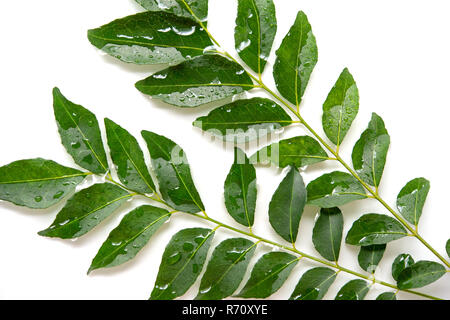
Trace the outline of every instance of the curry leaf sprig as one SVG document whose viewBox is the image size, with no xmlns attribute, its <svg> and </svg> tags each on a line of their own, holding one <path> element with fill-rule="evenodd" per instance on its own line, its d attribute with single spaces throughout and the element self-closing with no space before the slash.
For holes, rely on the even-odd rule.
<svg viewBox="0 0 450 320">
<path fill-rule="evenodd" d="M 235 158 L 224 184 L 225 205 L 230 215 L 242 228 L 222 223 L 209 215 L 195 186 L 186 154 L 173 140 L 149 131 L 141 131 L 151 158 L 151 167 L 147 165 L 138 141 L 128 131 L 109 119 L 104 120 L 110 160 L 104 147 L 99 123 L 92 112 L 67 100 L 56 87 L 53 92 L 55 116 L 63 145 L 81 170 L 64 167 L 52 161 L 41 159 L 21 160 L 0 168 L 0 199 L 31 208 L 47 208 L 70 196 L 50 227 L 38 233 L 43 236 L 68 239 L 82 236 L 98 226 L 127 201 L 139 198 L 149 202 L 130 211 L 102 244 L 88 271 L 120 265 L 134 258 L 168 219 L 184 213 L 212 225 L 212 229 L 200 227 L 181 230 L 175 234 L 166 246 L 150 299 L 173 299 L 181 296 L 201 277 L 200 285 L 196 299 L 221 299 L 231 296 L 246 298 L 267 298 L 283 286 L 294 268 L 305 259 L 321 265 L 304 272 L 290 296 L 292 300 L 321 300 L 342 272 L 356 277 L 337 291 L 335 300 L 363 300 L 375 283 L 390 289 L 379 295 L 376 300 L 395 300 L 401 291 L 432 299 L 438 298 L 411 289 L 423 287 L 443 277 L 448 271 L 443 264 L 431 261 L 416 261 L 407 253 L 399 254 L 392 264 L 392 276 L 396 284 L 377 279 L 375 273 L 389 242 L 408 236 L 416 237 L 449 268 L 450 263 L 419 235 L 418 225 L 431 184 L 424 178 L 413 179 L 399 192 L 396 212 L 378 194 L 390 142 L 390 137 L 381 118 L 375 113 L 352 151 L 352 167 L 341 158 L 339 149 L 359 110 L 359 95 L 356 83 L 348 69 L 344 69 L 323 105 L 323 129 L 330 143 L 318 135 L 300 115 L 301 100 L 319 57 L 316 42 L 306 15 L 301 11 L 277 52 L 273 75 L 279 95 L 265 85 L 262 78 L 277 30 L 275 7 L 272 0 L 239 0 L 235 32 L 236 50 L 244 64 L 225 51 L 207 29 L 208 0 L 137 0 L 148 11 L 119 19 L 87 33 L 92 45 L 125 62 L 140 64 L 169 64 L 166 68 L 137 83 L 136 88 L 142 92 L 177 107 L 191 108 L 213 102 L 221 105 L 194 122 L 195 126 L 233 144 L 238 144 L 268 136 L 280 128 L 297 124 L 303 125 L 312 135 L 281 140 L 264 147 L 249 158 L 241 148 L 235 147 Z M 256 205 L 257 191 L 255 164 L 268 163 L 288 170 L 270 201 L 268 215 L 271 226 L 280 237 L 280 242 L 258 236 L 253 227 L 258 211 Z M 339 262 L 345 215 L 338 207 L 350 202 L 374 197 L 395 217 L 374 213 L 364 214 L 354 223 L 345 237 L 345 243 L 361 247 L 357 259 L 363 273 L 344 267 Z M 297 236 L 304 209 L 307 205 L 319 207 L 311 241 L 320 256 L 296 249 Z M 298 169 L 324 161 L 338 161 L 348 172 L 328 172 L 306 185 Z M 257 248 L 262 242 L 278 249 L 264 254 L 257 260 L 246 283 L 241 283 Z M 253 89 L 261 89 L 274 98 L 241 99 L 227 104 L 225 99 Z M 238 234 L 239 238 L 230 238 L 211 249 L 214 236 L 222 228 Z M 102 181 L 80 190 L 77 186 L 90 175 L 100 175 Z M 450 255 L 450 239 L 445 248 Z"/>
<path fill-rule="evenodd" d="M 359 110 L 359 94 L 356 82 L 347 68 L 343 70 L 324 103 L 322 120 L 324 132 L 332 145 L 319 135 L 300 114 L 301 101 L 312 72 L 318 60 L 318 50 L 311 26 L 304 12 L 299 12 L 293 25 L 277 50 L 273 73 L 279 96 L 262 81 L 262 74 L 272 47 L 276 26 L 275 6 L 271 0 L 239 0 L 235 32 L 236 50 L 242 60 L 249 68 L 240 65 L 236 59 L 221 47 L 219 43 L 208 30 L 205 20 L 196 16 L 198 10 L 207 11 L 208 1 L 198 2 L 181 1 L 164 1 L 160 9 L 164 11 L 168 8 L 182 8 L 196 24 L 187 35 L 188 39 L 196 32 L 208 35 L 211 43 L 196 41 L 198 58 L 187 55 L 182 63 L 159 72 L 140 82 L 135 86 L 142 92 L 177 107 L 191 107 L 223 99 L 244 91 L 259 88 L 274 98 L 279 105 L 272 105 L 276 113 L 266 113 L 266 117 L 259 117 L 261 104 L 255 104 L 255 98 L 247 100 L 242 99 L 211 111 L 208 116 L 197 119 L 194 125 L 226 140 L 239 143 L 267 135 L 277 128 L 300 123 L 315 137 L 298 137 L 280 141 L 265 148 L 262 156 L 256 155 L 253 159 L 271 162 L 280 167 L 292 166 L 300 167 L 328 160 L 338 161 L 349 174 L 344 181 L 337 182 L 332 179 L 343 174 L 338 172 L 319 178 L 322 183 L 327 179 L 332 183 L 324 186 L 324 190 L 312 189 L 308 196 L 309 202 L 324 207 L 316 200 L 322 196 L 328 201 L 327 206 L 339 206 L 352 200 L 374 198 L 387 209 L 401 225 L 401 232 L 396 231 L 394 237 L 385 238 L 384 243 L 405 236 L 415 237 L 433 253 L 449 269 L 450 262 L 429 244 L 418 232 L 418 223 L 429 186 L 427 179 L 420 178 L 410 181 L 400 193 L 397 200 L 398 213 L 382 199 L 378 192 L 390 143 L 390 137 L 381 117 L 374 112 L 368 126 L 355 145 L 352 154 L 353 168 L 342 159 L 338 150 Z M 152 11 L 124 18 L 89 32 L 89 38 L 94 45 L 103 50 L 112 45 L 130 51 L 130 43 L 124 43 L 119 37 L 125 32 L 134 45 L 151 50 L 159 47 L 153 42 L 142 42 L 142 37 L 129 28 L 122 27 L 143 15 L 155 15 L 155 7 L 141 3 L 144 8 Z M 225 69 L 217 70 L 219 64 L 212 64 L 207 68 L 196 68 L 197 62 L 210 53 L 220 60 L 234 62 L 228 69 L 228 81 L 223 81 Z M 171 32 L 159 33 L 157 39 L 171 42 L 173 37 L 180 39 L 179 28 L 174 21 Z M 92 36 L 105 30 L 111 30 L 113 25 L 116 31 L 110 34 L 108 40 L 99 45 Z M 280 105 L 290 111 L 298 120 L 293 121 L 282 113 Z M 191 70 L 189 84 L 185 80 L 185 69 Z M 182 55 L 186 48 L 173 46 Z M 394 233 L 388 228 L 377 232 Z M 154 29 L 146 31 L 154 34 Z M 266 105 L 274 102 L 266 101 Z"/>
</svg>

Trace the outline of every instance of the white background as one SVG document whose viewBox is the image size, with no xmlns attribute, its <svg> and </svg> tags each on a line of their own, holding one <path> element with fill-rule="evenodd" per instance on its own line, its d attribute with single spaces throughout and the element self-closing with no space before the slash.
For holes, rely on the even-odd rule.
<svg viewBox="0 0 450 320">
<path fill-rule="evenodd" d="M 421 234 L 444 256 L 445 241 L 450 237 L 450 213 L 448 207 L 449 116 L 450 26 L 448 1 L 373 1 L 347 0 L 297 1 L 277 0 L 278 33 L 274 46 L 275 50 L 294 21 L 298 10 L 303 10 L 308 16 L 319 45 L 319 60 L 302 103 L 302 114 L 321 134 L 321 105 L 342 69 L 348 66 L 357 81 L 361 98 L 360 113 L 342 147 L 342 154 L 349 163 L 352 146 L 366 126 L 373 110 L 383 117 L 392 139 L 388 160 L 381 186 L 381 195 L 394 207 L 397 193 L 408 180 L 423 176 L 430 180 L 432 186 L 420 225 Z M 217 142 L 211 142 L 190 124 L 195 118 L 208 112 L 211 107 L 188 110 L 179 110 L 141 95 L 134 87 L 135 82 L 149 75 L 156 68 L 127 65 L 101 54 L 90 45 L 86 37 L 87 30 L 141 10 L 132 0 L 60 1 L 28 1 L 0 1 L 0 21 L 1 39 L 0 64 L 0 166 L 19 159 L 39 157 L 49 158 L 69 166 L 74 166 L 61 145 L 53 118 L 51 88 L 57 85 L 68 98 L 94 111 L 101 122 L 106 115 L 138 136 L 141 129 L 151 130 L 170 137 L 182 146 L 187 153 L 198 189 L 211 217 L 235 224 L 227 215 L 223 202 L 223 184 L 234 156 Z M 74 242 L 42 238 L 35 233 L 49 226 L 62 204 L 53 209 L 33 211 L 2 202 L 0 206 L 0 299 L 146 299 L 151 292 L 163 250 L 169 238 L 180 228 L 190 226 L 205 226 L 204 222 L 177 216 L 158 233 L 133 261 L 113 269 L 96 271 L 87 277 L 86 272 L 100 245 L 120 219 L 134 204 L 128 204 L 92 232 Z M 269 227 L 267 209 L 270 198 L 282 178 L 281 172 L 273 168 L 261 168 L 257 170 L 259 190 L 255 232 L 278 241 L 282 241 Z M 210 0 L 210 30 L 229 52 L 234 52 L 233 32 L 236 7 L 236 0 Z M 392 283 L 390 264 L 398 253 L 409 252 L 418 260 L 435 258 L 417 241 L 409 237 L 390 244 L 376 277 Z M 368 212 L 387 213 L 374 200 L 364 200 L 342 207 L 346 219 L 345 233 L 357 217 Z M 311 232 L 316 209 L 308 208 L 303 216 L 297 247 L 318 256 L 311 244 Z M 270 298 L 276 299 L 288 298 L 300 276 L 306 269 L 316 265 L 305 260 L 300 263 L 282 289 Z M 438 282 L 420 290 L 444 298 L 450 299 L 450 278 L 448 274 Z M 357 248 L 343 244 L 340 264 L 362 272 L 356 262 Z M 325 172 L 342 168 L 327 163 L 310 167 L 304 175 L 306 183 Z M 326 298 L 332 299 L 340 287 L 353 277 L 341 273 Z M 283 138 L 304 134 L 303 128 L 286 129 Z M 374 298 L 385 288 L 376 285 L 367 297 Z M 264 75 L 266 82 L 272 84 L 271 70 L 273 58 Z M 182 298 L 193 298 L 196 292 L 195 286 Z M 220 230 L 215 243 L 229 234 Z M 257 256 L 271 248 L 261 245 Z M 400 294 L 400 298 L 417 298 L 407 294 Z"/>
</svg>

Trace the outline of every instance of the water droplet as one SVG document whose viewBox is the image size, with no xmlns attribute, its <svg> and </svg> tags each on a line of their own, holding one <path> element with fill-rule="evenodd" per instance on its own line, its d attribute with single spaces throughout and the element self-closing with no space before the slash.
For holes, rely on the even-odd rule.
<svg viewBox="0 0 450 320">
<path fill-rule="evenodd" d="M 34 199 L 35 201 L 39 203 L 40 202 L 41 202 L 43 198 L 41 197 L 43 196 L 36 196 Z"/>
<path fill-rule="evenodd" d="M 80 148 L 81 145 L 80 142 L 73 142 L 72 141 L 71 146 L 73 149 L 77 149 Z"/>
<path fill-rule="evenodd" d="M 194 245 L 191 243 L 187 242 L 183 244 L 183 250 L 187 251 L 185 252 L 190 252 L 194 249 Z"/>
<path fill-rule="evenodd" d="M 54 199 L 58 199 L 62 197 L 64 195 L 64 191 L 58 191 L 53 197 Z"/>
<path fill-rule="evenodd" d="M 180 262 L 181 257 L 181 253 L 179 252 L 175 252 L 175 253 L 171 255 L 168 259 L 168 263 L 171 265 L 176 264 L 179 260 Z"/>
</svg>

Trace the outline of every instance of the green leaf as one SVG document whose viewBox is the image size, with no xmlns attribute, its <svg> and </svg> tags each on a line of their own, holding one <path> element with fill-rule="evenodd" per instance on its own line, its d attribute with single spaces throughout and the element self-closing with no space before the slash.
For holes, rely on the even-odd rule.
<svg viewBox="0 0 450 320">
<path fill-rule="evenodd" d="M 92 45 L 110 55 L 127 63 L 144 64 L 166 64 L 175 65 L 181 62 L 203 54 L 205 50 L 211 48 L 213 44 L 205 30 L 196 22 L 191 19 L 182 17 L 178 17 L 170 13 L 162 12 L 153 12 L 149 11 L 125 17 L 114 21 L 101 27 L 94 29 L 88 31 L 88 38 Z"/>
<path fill-rule="evenodd" d="M 309 270 L 304 273 L 297 285 L 289 300 L 321 300 L 327 292 L 330 286 L 332 285 L 336 278 L 337 274 L 334 270 L 328 268 L 322 267 L 318 267 Z"/>
<path fill-rule="evenodd" d="M 141 6 L 147 10 L 152 11 L 162 11 L 169 12 L 181 17 L 194 18 L 192 14 L 193 13 L 197 19 L 203 22 L 207 21 L 208 11 L 208 0 L 136 0 Z"/>
<path fill-rule="evenodd" d="M 358 255 L 358 262 L 361 268 L 366 271 L 373 274 L 375 271 L 383 256 L 386 249 L 386 244 L 379 245 L 361 246 L 360 251 Z"/>
<path fill-rule="evenodd" d="M 269 205 L 269 217 L 270 223 L 274 229 L 282 238 L 291 243 L 295 243 L 296 241 L 300 222 L 306 202 L 307 194 L 303 179 L 297 168 L 291 167 L 289 171 L 275 192 Z"/>
<path fill-rule="evenodd" d="M 235 47 L 242 60 L 254 71 L 259 74 L 263 72 L 271 51 L 277 28 L 277 23 L 274 4 L 272 0 L 238 0 L 238 13 L 236 21 L 235 35 Z"/>
<path fill-rule="evenodd" d="M 436 281 L 440 278 L 446 274 L 446 270 L 444 266 L 438 263 L 429 261 L 419 261 L 410 266 L 406 268 L 399 274 L 397 283 L 399 289 L 403 290 L 423 287 Z"/>
<path fill-rule="evenodd" d="M 242 238 L 228 239 L 222 242 L 216 247 L 208 264 L 200 285 L 199 292 L 196 298 L 198 300 L 220 300 L 232 295 L 237 289 L 239 285 L 242 281 L 250 261 L 253 256 L 256 246 L 253 242 Z"/>
<path fill-rule="evenodd" d="M 375 187 L 378 187 L 383 173 L 390 142 L 390 137 L 386 129 L 383 121 L 377 114 L 373 113 L 367 130 L 363 132 L 360 138 L 355 145 L 352 154 L 353 166 L 363 181 Z"/>
<path fill-rule="evenodd" d="M 375 299 L 378 300 L 397 300 L 396 297 L 396 293 L 392 292 L 386 292 L 381 294 Z"/>
<path fill-rule="evenodd" d="M 250 278 L 243 289 L 237 296 L 243 298 L 265 298 L 276 292 L 284 283 L 299 260 L 299 258 L 284 252 L 271 252 L 262 256 L 257 262 L 252 270 Z"/>
<path fill-rule="evenodd" d="M 149 173 L 147 166 L 145 162 L 143 153 L 136 139 L 127 131 L 109 119 L 105 119 L 105 125 L 111 157 L 113 162 L 117 167 L 117 174 L 121 182 L 128 188 L 139 193 L 147 194 L 155 192 L 155 185 Z"/>
<path fill-rule="evenodd" d="M 349 174 L 336 171 L 331 173 L 323 175 L 315 180 L 309 183 L 307 187 L 308 195 L 308 204 L 318 206 L 322 208 L 330 208 L 344 205 L 353 201 L 367 198 L 365 189 L 359 182 L 359 181 Z"/>
<path fill-rule="evenodd" d="M 379 244 L 384 244 L 407 236 L 407 232 L 401 224 L 396 220 L 388 216 L 373 213 L 364 215 L 356 221 L 353 224 L 346 238 L 346 243 L 353 245 L 365 246 Z"/>
<path fill-rule="evenodd" d="M 159 182 L 159 189 L 163 197 L 171 207 L 177 210 L 189 213 L 196 213 L 204 210 L 204 206 L 193 182 L 189 164 L 186 156 L 182 148 L 171 140 L 167 138 L 148 131 L 142 131 L 142 135 L 147 144 L 151 156 L 152 166 Z"/>
<path fill-rule="evenodd" d="M 39 232 L 39 236 L 54 237 L 65 239 L 71 239 L 80 237 L 90 231 L 108 217 L 124 203 L 134 195 L 113 184 L 104 183 L 102 184 L 96 184 L 80 191 L 71 197 L 61 211 L 59 212 L 54 221 L 47 229 Z"/>
<path fill-rule="evenodd" d="M 330 140 L 337 146 L 341 144 L 350 128 L 354 119 L 356 118 L 359 108 L 359 92 L 354 79 L 346 67 L 342 72 L 333 88 L 330 92 L 323 106 L 323 113 L 322 122 L 325 133 Z"/>
<path fill-rule="evenodd" d="M 256 171 L 253 165 L 249 163 L 249 161 L 244 152 L 240 148 L 235 148 L 235 160 L 226 179 L 224 188 L 225 204 L 230 215 L 239 223 L 250 228 L 254 223 L 254 219 L 257 195 Z"/>
<path fill-rule="evenodd" d="M 402 216 L 409 222 L 416 226 L 418 225 L 427 196 L 430 189 L 430 182 L 424 178 L 417 178 L 405 184 L 405 186 L 400 192 L 397 197 L 397 207 Z"/>
<path fill-rule="evenodd" d="M 101 136 L 99 125 L 96 116 L 88 110 L 81 106 L 71 102 L 64 97 L 58 88 L 53 88 L 54 108 L 54 112 L 62 142 L 67 151 L 78 165 L 96 174 L 105 174 L 108 170 L 108 164 Z"/>
<path fill-rule="evenodd" d="M 282 168 L 289 166 L 294 166 L 298 168 L 324 161 L 329 159 L 327 154 L 316 140 L 308 136 L 300 136 L 282 140 L 276 143 L 270 145 L 262 149 L 253 155 L 249 160 L 253 163 L 259 163 L 266 164 L 271 163 Z"/>
<path fill-rule="evenodd" d="M 358 279 L 356 280 L 352 280 L 347 283 L 341 288 L 336 297 L 335 300 L 363 300 L 367 294 L 370 288 L 370 287 L 369 283 L 363 280 Z"/>
<path fill-rule="evenodd" d="M 120 265 L 134 258 L 156 232 L 169 218 L 171 213 L 166 210 L 148 205 L 144 205 L 135 209 L 127 214 L 116 228 L 111 232 L 106 240 L 102 245 L 97 254 L 93 260 L 88 272 L 101 268 L 108 268 Z"/>
<path fill-rule="evenodd" d="M 185 229 L 180 231 L 172 237 L 164 252 L 156 281 L 155 286 L 150 297 L 151 300 L 171 300 L 184 294 L 192 285 L 196 281 L 202 270 L 214 233 L 211 229 L 195 228 L 190 229 Z"/>
<path fill-rule="evenodd" d="M 325 258 L 330 261 L 338 261 L 342 239 L 343 229 L 343 216 L 341 210 L 337 208 L 321 209 L 315 222 L 312 238 L 314 246 L 319 253 Z"/>
<path fill-rule="evenodd" d="M 289 116 L 279 105 L 268 99 L 260 98 L 251 98 L 253 99 L 238 100 L 232 103 L 213 110 L 206 116 L 197 118 L 193 125 L 218 137 L 224 140 L 239 143 L 255 140 L 256 138 L 265 136 L 281 128 L 292 124 L 292 120 Z"/>
<path fill-rule="evenodd" d="M 68 194 L 74 191 L 76 186 L 81 183 L 88 174 L 75 169 L 65 167 L 53 161 L 36 158 L 38 159 L 21 160 L 11 163 L 0 168 L 0 199 L 11 202 L 18 205 L 36 209 L 42 209 L 47 208 L 57 203 L 61 200 Z"/>
<path fill-rule="evenodd" d="M 253 82 L 243 68 L 235 62 L 231 61 L 224 57 L 217 55 L 208 54 L 182 63 L 168 68 L 156 73 L 149 77 L 136 83 L 136 88 L 143 93 L 165 102 L 174 106 L 191 108 L 206 104 L 215 101 L 219 101 L 224 99 L 254 88 Z"/>
<path fill-rule="evenodd" d="M 274 66 L 274 77 L 277 88 L 281 95 L 297 106 L 299 106 L 312 72 L 318 60 L 318 51 L 315 38 L 312 32 L 311 27 L 305 14 L 301 10 L 297 16 L 296 21 L 283 41 L 280 47 L 276 52 L 276 60 Z"/>
<path fill-rule="evenodd" d="M 413 265 L 415 262 L 413 258 L 410 254 L 401 254 L 397 256 L 392 265 L 392 277 L 397 281 L 398 281 L 400 273 L 405 269 Z"/>
</svg>

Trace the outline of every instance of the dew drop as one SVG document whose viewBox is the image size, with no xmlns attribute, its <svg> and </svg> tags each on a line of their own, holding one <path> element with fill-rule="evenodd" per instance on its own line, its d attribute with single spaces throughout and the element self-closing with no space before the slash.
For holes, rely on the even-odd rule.
<svg viewBox="0 0 450 320">
<path fill-rule="evenodd" d="M 168 263 L 171 265 L 175 264 L 180 261 L 181 257 L 181 253 L 179 252 L 175 252 L 175 253 L 171 255 L 168 259 Z"/>
<path fill-rule="evenodd" d="M 43 197 L 42 199 L 42 196 L 37 196 L 34 198 L 35 202 L 39 202 L 38 203 L 42 201 Z"/>
</svg>

